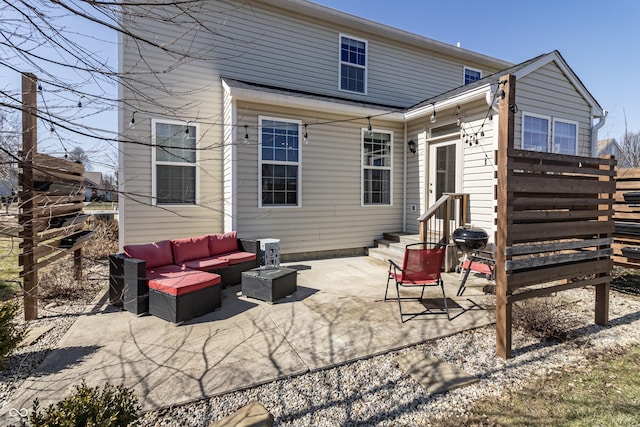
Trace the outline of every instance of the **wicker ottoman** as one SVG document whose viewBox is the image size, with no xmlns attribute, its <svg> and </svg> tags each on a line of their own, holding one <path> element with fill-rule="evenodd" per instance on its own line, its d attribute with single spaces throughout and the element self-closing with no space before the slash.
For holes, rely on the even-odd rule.
<svg viewBox="0 0 640 427">
<path fill-rule="evenodd" d="M 213 311 L 221 307 L 221 279 L 219 275 L 205 272 L 187 270 L 182 272 L 162 272 L 149 280 L 149 313 L 173 323 L 179 323 Z"/>
<path fill-rule="evenodd" d="M 297 290 L 297 271 L 293 269 L 282 267 L 260 267 L 242 273 L 241 286 L 242 295 L 249 297 L 271 302 L 275 301 L 293 293 Z"/>
</svg>

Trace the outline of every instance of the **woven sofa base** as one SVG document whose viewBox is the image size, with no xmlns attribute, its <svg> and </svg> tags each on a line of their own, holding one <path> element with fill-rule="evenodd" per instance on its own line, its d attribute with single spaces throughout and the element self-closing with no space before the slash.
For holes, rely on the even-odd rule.
<svg viewBox="0 0 640 427">
<path fill-rule="evenodd" d="M 240 263 L 228 266 L 222 269 L 207 271 L 213 273 L 221 275 L 221 283 L 223 287 L 233 286 L 241 283 L 241 273 L 258 267 L 258 262 L 257 258 L 254 260 Z"/>
<path fill-rule="evenodd" d="M 176 296 L 161 292 L 154 289 L 149 289 L 149 313 L 153 315 L 173 323 L 180 323 L 195 317 L 200 316 L 213 311 L 221 307 L 221 286 L 217 284 L 212 286 L 182 295 Z"/>
</svg>

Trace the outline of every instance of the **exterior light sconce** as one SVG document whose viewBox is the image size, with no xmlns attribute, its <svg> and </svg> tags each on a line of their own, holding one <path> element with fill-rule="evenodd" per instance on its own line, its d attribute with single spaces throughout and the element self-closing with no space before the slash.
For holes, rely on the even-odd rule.
<svg viewBox="0 0 640 427">
<path fill-rule="evenodd" d="M 408 148 L 411 153 L 414 154 L 417 152 L 417 146 L 414 140 L 409 140 L 408 143 Z"/>
</svg>

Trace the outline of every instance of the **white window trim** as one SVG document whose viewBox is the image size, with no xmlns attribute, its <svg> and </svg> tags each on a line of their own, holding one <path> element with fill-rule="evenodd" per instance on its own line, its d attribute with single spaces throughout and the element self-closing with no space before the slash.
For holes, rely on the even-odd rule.
<svg viewBox="0 0 640 427">
<path fill-rule="evenodd" d="M 546 152 L 550 152 L 552 135 L 551 132 L 552 117 L 550 116 L 533 113 L 523 111 L 521 118 L 521 132 L 520 149 L 525 150 L 524 144 L 525 124 L 524 126 L 526 116 L 543 119 L 546 119 L 548 123 L 547 131 Z"/>
<path fill-rule="evenodd" d="M 468 70 L 471 71 L 478 72 L 480 75 L 479 79 L 482 79 L 483 75 L 483 74 L 482 70 L 477 69 L 470 67 L 464 66 L 463 69 L 463 77 L 462 81 L 463 85 L 467 84 L 465 82 L 466 71 Z"/>
<path fill-rule="evenodd" d="M 200 192 L 200 180 L 198 168 L 199 162 L 199 150 L 197 150 L 199 143 L 199 124 L 175 120 L 163 119 L 151 119 L 151 139 L 152 143 L 151 150 L 151 200 L 153 206 L 158 206 L 157 201 L 157 179 L 156 165 L 167 165 L 186 166 L 191 165 L 196 169 L 195 178 L 195 204 L 163 204 L 159 206 L 170 208 L 186 208 L 199 206 L 200 202 L 199 196 Z M 195 163 L 156 161 L 156 124 L 159 123 L 195 127 L 196 134 L 196 149 L 195 153 L 196 157 Z"/>
<path fill-rule="evenodd" d="M 579 136 L 579 123 L 575 121 L 559 118 L 553 117 L 552 121 L 553 125 L 553 133 L 551 136 L 551 144 L 550 148 L 552 148 L 555 140 L 555 136 L 556 122 L 559 122 L 568 124 L 575 125 L 576 131 L 575 150 L 572 155 L 577 155 L 579 150 L 578 144 Z"/>
<path fill-rule="evenodd" d="M 297 209 L 302 208 L 302 137 L 303 133 L 302 126 L 302 121 L 294 119 L 265 116 L 260 115 L 258 118 L 258 176 L 258 208 L 271 209 Z M 263 162 L 262 155 L 262 122 L 265 120 L 271 120 L 298 124 L 298 134 L 299 138 L 298 143 L 298 162 L 266 161 L 267 164 L 298 165 L 297 201 L 297 205 L 262 205 L 262 166 Z"/>
<path fill-rule="evenodd" d="M 350 93 L 362 95 L 367 95 L 368 89 L 368 72 L 369 56 L 368 49 L 369 45 L 368 40 L 342 33 L 340 33 L 338 40 L 338 88 L 340 91 Z M 344 37 L 349 38 L 361 42 L 365 43 L 365 66 L 363 67 L 356 64 L 345 62 L 344 64 L 364 69 L 364 91 L 362 92 L 353 91 L 342 89 L 341 85 L 342 79 L 342 66 L 343 62 L 341 58 L 342 44 L 342 38 Z"/>
<path fill-rule="evenodd" d="M 364 190 L 365 186 L 364 184 L 365 176 L 364 172 L 365 168 L 364 155 L 364 141 L 365 133 L 368 132 L 368 128 L 361 128 L 360 144 L 361 160 L 361 165 L 360 169 L 361 173 L 361 186 L 360 190 L 361 200 L 361 207 L 370 208 L 384 208 L 393 206 L 393 180 L 394 138 L 394 131 L 372 128 L 372 133 L 384 133 L 390 135 L 390 167 L 374 167 L 378 169 L 387 169 L 390 171 L 389 194 L 390 199 L 389 204 L 364 204 Z"/>
</svg>

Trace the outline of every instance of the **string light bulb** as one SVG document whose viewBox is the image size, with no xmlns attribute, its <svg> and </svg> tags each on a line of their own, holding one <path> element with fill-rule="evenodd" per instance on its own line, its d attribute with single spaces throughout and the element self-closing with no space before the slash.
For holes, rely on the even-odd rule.
<svg viewBox="0 0 640 427">
<path fill-rule="evenodd" d="M 371 118 L 369 115 L 367 118 L 368 122 L 367 133 L 370 137 L 372 135 L 372 131 Z"/>
<path fill-rule="evenodd" d="M 435 107 L 430 118 L 430 123 L 436 123 L 437 117 L 436 119 L 436 114 Z"/>
<path fill-rule="evenodd" d="M 133 111 L 131 119 L 129 124 L 129 128 L 132 129 L 135 127 L 135 117 L 136 111 Z"/>
<path fill-rule="evenodd" d="M 308 138 L 307 128 L 308 124 L 304 124 L 304 131 L 303 140 L 304 144 L 308 144 L 309 141 Z"/>
<path fill-rule="evenodd" d="M 83 96 L 85 95 L 81 95 L 78 101 L 77 107 L 80 108 L 82 108 L 83 104 L 82 103 L 82 99 L 87 97 Z"/>
<path fill-rule="evenodd" d="M 244 137 L 243 138 L 243 142 L 244 144 L 248 144 L 249 143 L 248 126 L 249 125 L 244 125 L 245 131 Z"/>
</svg>

